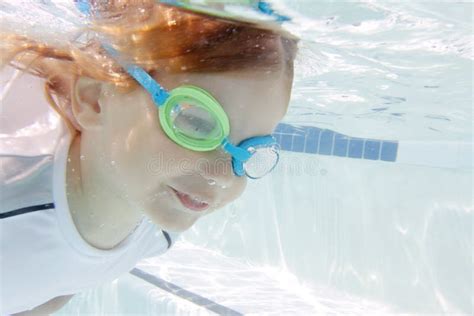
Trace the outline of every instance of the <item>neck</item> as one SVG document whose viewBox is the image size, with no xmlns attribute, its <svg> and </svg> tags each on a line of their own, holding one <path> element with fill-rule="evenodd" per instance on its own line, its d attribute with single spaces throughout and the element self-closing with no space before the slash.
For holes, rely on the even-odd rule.
<svg viewBox="0 0 474 316">
<path fill-rule="evenodd" d="M 128 202 L 113 192 L 108 190 L 108 186 L 103 182 L 98 172 L 94 172 L 94 157 L 97 157 L 94 152 L 85 153 L 81 145 L 81 134 L 78 134 L 73 140 L 69 150 L 66 171 L 67 195 L 70 212 L 77 229 L 81 235 L 88 243 L 97 248 L 104 249 L 111 249 L 127 237 L 134 229 L 140 221 L 141 217 L 140 213 L 133 210 L 130 206 Z"/>
</svg>

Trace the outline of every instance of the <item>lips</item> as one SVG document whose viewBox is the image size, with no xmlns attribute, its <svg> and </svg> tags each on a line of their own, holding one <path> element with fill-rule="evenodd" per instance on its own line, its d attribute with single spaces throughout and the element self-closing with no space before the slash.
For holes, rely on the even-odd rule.
<svg viewBox="0 0 474 316">
<path fill-rule="evenodd" d="M 202 211 L 206 210 L 209 206 L 208 202 L 203 201 L 198 198 L 179 191 L 171 187 L 171 188 L 182 204 L 184 206 L 188 209 L 192 210 L 193 211 Z"/>
</svg>

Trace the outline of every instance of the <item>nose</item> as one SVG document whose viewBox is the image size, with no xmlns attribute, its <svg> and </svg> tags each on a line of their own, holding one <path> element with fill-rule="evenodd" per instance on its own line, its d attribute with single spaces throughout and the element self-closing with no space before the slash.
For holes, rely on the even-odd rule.
<svg viewBox="0 0 474 316">
<path fill-rule="evenodd" d="M 213 151 L 200 153 L 199 161 L 200 160 L 198 171 L 200 175 L 207 183 L 207 188 L 202 188 L 207 191 L 212 191 L 215 196 L 214 208 L 217 209 L 238 198 L 244 192 L 247 182 L 247 176 L 239 177 L 234 174 L 231 161 L 231 156 L 222 150 L 218 149 Z"/>
<path fill-rule="evenodd" d="M 232 186 L 237 183 L 245 182 L 245 177 L 239 177 L 235 175 L 233 170 L 231 157 L 226 153 L 222 150 L 218 149 L 213 151 L 204 153 L 203 161 L 199 165 L 199 170 L 202 177 L 206 180 L 209 185 L 214 186 L 218 186 L 222 188 L 228 188 Z"/>
</svg>

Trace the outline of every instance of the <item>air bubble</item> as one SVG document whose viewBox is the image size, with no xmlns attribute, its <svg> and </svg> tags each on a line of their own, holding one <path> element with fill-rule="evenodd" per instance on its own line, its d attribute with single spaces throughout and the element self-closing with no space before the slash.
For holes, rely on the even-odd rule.
<svg viewBox="0 0 474 316">
<path fill-rule="evenodd" d="M 85 156 L 84 155 L 80 155 L 80 160 L 85 160 Z"/>
<path fill-rule="evenodd" d="M 216 181 L 212 179 L 210 179 L 207 181 L 209 185 L 215 185 L 216 183 Z"/>
<path fill-rule="evenodd" d="M 110 163 L 112 163 L 110 164 L 114 166 L 116 163 L 113 159 Z"/>
</svg>

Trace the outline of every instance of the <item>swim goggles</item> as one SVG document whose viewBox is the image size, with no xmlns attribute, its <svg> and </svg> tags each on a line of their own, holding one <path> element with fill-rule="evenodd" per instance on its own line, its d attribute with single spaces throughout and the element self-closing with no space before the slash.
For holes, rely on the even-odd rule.
<svg viewBox="0 0 474 316">
<path fill-rule="evenodd" d="M 150 94 L 159 111 L 159 119 L 161 127 L 169 138 L 182 147 L 199 152 L 211 151 L 220 147 L 232 157 L 232 166 L 235 175 L 240 177 L 245 175 L 252 179 L 258 179 L 272 171 L 279 161 L 279 146 L 274 137 L 270 135 L 252 137 L 242 141 L 236 146 L 229 141 L 230 127 L 229 120 L 221 105 L 207 90 L 191 85 L 183 85 L 168 92 L 143 69 L 137 66 L 121 62 L 116 50 L 104 43 L 103 46 L 111 56 L 116 57 L 117 62 Z M 78 1 L 78 8 L 85 14 L 89 15 L 88 1 Z"/>
</svg>

